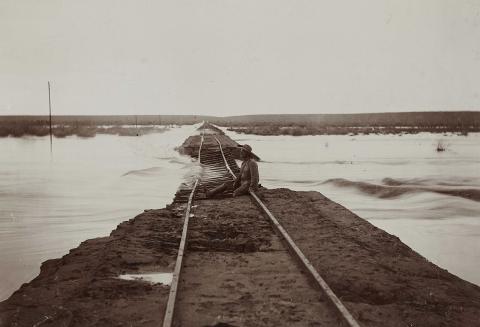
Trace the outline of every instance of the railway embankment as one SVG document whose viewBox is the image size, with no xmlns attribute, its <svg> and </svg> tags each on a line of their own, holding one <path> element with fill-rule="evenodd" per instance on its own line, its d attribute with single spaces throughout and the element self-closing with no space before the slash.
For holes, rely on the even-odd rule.
<svg viewBox="0 0 480 327">
<path fill-rule="evenodd" d="M 297 192 L 286 189 L 262 189 L 257 193 L 315 268 L 362 326 L 478 326 L 480 322 L 480 287 L 463 280 L 429 262 L 399 240 L 317 192 Z M 190 221 L 187 244 L 176 307 L 176 326 L 336 326 L 342 324 L 328 308 L 328 302 L 321 292 L 313 292 L 315 285 L 288 252 L 268 221 L 249 196 L 225 198 L 195 200 Z M 137 275 L 166 277 L 173 271 L 182 232 L 186 204 L 173 203 L 165 208 L 147 211 L 119 225 L 109 236 L 85 241 L 62 258 L 50 260 L 43 263 L 40 274 L 32 281 L 23 285 L 8 299 L 0 304 L 0 326 L 158 326 L 162 323 L 169 294 L 169 285 L 136 279 L 128 280 L 119 277 Z M 185 143 L 193 155 L 200 139 L 194 138 Z M 225 138 L 224 145 L 236 146 Z"/>
</svg>

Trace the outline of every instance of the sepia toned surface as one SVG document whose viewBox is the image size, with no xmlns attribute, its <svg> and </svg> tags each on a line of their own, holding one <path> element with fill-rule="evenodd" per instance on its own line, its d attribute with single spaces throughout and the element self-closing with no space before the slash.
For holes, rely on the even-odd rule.
<svg viewBox="0 0 480 327">
<path fill-rule="evenodd" d="M 406 324 L 432 326 L 473 326 L 478 323 L 480 288 L 451 274 L 426 260 L 395 237 L 379 229 L 317 192 L 298 192 L 286 189 L 262 189 L 258 193 L 302 251 L 362 326 L 402 326 Z M 287 324 L 334 325 L 339 324 L 320 292 L 310 294 L 314 288 L 288 253 L 266 220 L 248 197 L 197 200 L 190 219 L 189 240 L 180 285 L 175 323 L 188 326 L 221 324 L 270 326 Z M 30 283 L 25 284 L 8 299 L 0 304 L 0 323 L 26 326 L 47 322 L 52 325 L 116 325 L 126 321 L 137 324 L 156 325 L 162 321 L 168 294 L 168 286 L 135 279 L 123 280 L 125 275 L 172 272 L 180 238 L 186 203 L 175 202 L 162 210 L 150 210 L 119 226 L 107 237 L 86 241 L 63 258 L 44 262 L 39 276 Z"/>
<path fill-rule="evenodd" d="M 403 326 L 407 323 L 425 326 L 476 326 L 480 314 L 480 288 L 457 277 L 430 263 L 396 239 L 316 192 L 296 192 L 284 189 L 261 191 L 261 196 L 315 266 L 363 326 Z M 6 301 L 0 303 L 0 319 L 5 324 L 16 323 L 20 326 L 29 326 L 48 317 L 49 325 L 61 326 L 67 323 L 73 326 L 101 324 L 105 326 L 113 326 L 125 321 L 152 326 L 162 321 L 168 290 L 164 285 L 117 280 L 120 274 L 159 271 L 172 271 L 181 232 L 183 208 L 172 208 L 150 211 L 122 224 L 108 237 L 87 241 L 61 259 L 51 260 L 44 264 L 40 275 L 31 283 L 25 285 Z M 291 287 L 301 290 L 303 277 L 296 276 L 293 262 L 284 262 L 277 257 L 283 255 L 266 220 L 260 216 L 247 196 L 231 200 L 203 200 L 192 218 L 191 241 L 187 253 L 179 301 L 179 318 L 187 325 L 227 323 L 240 326 L 252 321 L 254 326 L 271 326 L 280 316 L 285 315 L 284 325 L 302 324 L 308 316 L 308 306 L 317 306 L 323 302 L 317 299 L 308 305 L 307 294 L 296 299 Z M 319 318 L 312 315 L 312 325 L 329 317 L 327 312 Z M 249 233 L 245 228 L 255 229 L 256 233 Z M 241 224 L 246 220 L 252 220 L 248 225 Z M 271 258 L 274 269 L 269 270 Z"/>
<path fill-rule="evenodd" d="M 170 203 L 179 184 L 195 171 L 195 164 L 188 158 L 180 155 L 175 149 L 192 131 L 192 125 L 172 129 L 164 133 L 147 135 L 139 137 L 122 137 L 110 135 L 98 135 L 93 138 L 68 137 L 63 139 L 54 138 L 54 153 L 50 154 L 48 137 L 12 138 L 0 138 L 0 149 L 2 153 L 0 181 L 0 247 L 2 251 L 0 258 L 0 300 L 5 299 L 23 283 L 28 282 L 38 274 L 41 262 L 63 255 L 86 239 L 108 235 L 117 224 L 132 217 L 147 208 L 158 208 Z"/>
<path fill-rule="evenodd" d="M 70 1 L 2 0 L 0 4 L 0 303 L 0 326 L 159 326 L 162 322 L 165 303 L 169 303 L 165 321 L 187 326 L 334 326 L 340 324 L 325 303 L 325 294 L 352 327 L 367 326 L 479 326 L 480 244 L 480 42 L 480 2 L 468 0 L 313 1 L 261 0 L 156 1 L 94 0 Z M 209 190 L 230 180 L 251 147 L 256 154 L 244 177 L 260 168 L 260 196 L 299 246 L 290 244 L 305 266 L 296 266 L 280 235 L 276 234 L 248 197 L 211 199 Z M 186 227 L 191 218 L 192 241 L 186 250 L 184 274 L 180 274 L 184 245 L 177 249 L 184 217 Z M 316 292 L 302 269 L 310 271 L 326 294 Z M 328 291 L 315 270 L 321 273 L 334 290 Z M 179 292 L 177 314 L 172 310 L 177 288 Z M 204 161 L 200 160 L 200 140 L 205 141 Z M 184 207 L 188 198 L 196 203 L 191 212 Z M 248 192 L 262 209 L 269 212 L 253 192 Z M 217 151 L 216 134 L 226 151 Z M 181 244 L 188 241 L 185 227 Z M 275 227 L 279 223 L 268 213 Z M 191 191 L 198 184 L 198 194 Z"/>
<path fill-rule="evenodd" d="M 461 195 L 463 190 L 480 190 L 478 175 L 479 154 L 476 149 L 479 142 L 477 133 L 467 136 L 429 134 L 411 135 L 306 136 L 302 137 L 245 135 L 226 131 L 237 142 L 251 144 L 262 157 L 260 163 L 261 183 L 268 187 L 288 187 L 295 190 L 317 190 L 400 239 L 428 259 L 465 279 L 478 284 L 480 252 L 478 240 L 480 207 L 473 191 L 470 197 Z M 100 135 L 90 139 L 71 138 L 56 140 L 52 161 L 48 155 L 48 138 L 0 139 L 0 145 L 8 157 L 2 161 L 4 192 L 2 199 L 2 257 L 2 299 L 7 298 L 17 287 L 33 278 L 37 274 L 42 261 L 62 255 L 86 238 L 105 235 L 119 222 L 144 209 L 160 207 L 170 202 L 177 187 L 194 168 L 190 159 L 180 155 L 174 150 L 196 127 L 185 126 L 160 134 L 145 135 L 138 138 L 128 138 Z M 447 152 L 437 153 L 434 148 L 439 139 L 448 144 Z M 450 192 L 446 193 L 431 192 L 431 189 Z M 98 160 L 105 163 L 98 166 Z"/>
</svg>

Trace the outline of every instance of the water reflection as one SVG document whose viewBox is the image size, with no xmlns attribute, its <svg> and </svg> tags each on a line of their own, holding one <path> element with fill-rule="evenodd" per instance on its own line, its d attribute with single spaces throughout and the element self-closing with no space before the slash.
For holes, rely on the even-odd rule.
<svg viewBox="0 0 480 327">
<path fill-rule="evenodd" d="M 131 281 L 148 282 L 146 283 L 157 284 L 170 285 L 173 279 L 173 273 L 148 273 L 144 274 L 127 274 L 121 275 L 117 278 Z"/>
</svg>

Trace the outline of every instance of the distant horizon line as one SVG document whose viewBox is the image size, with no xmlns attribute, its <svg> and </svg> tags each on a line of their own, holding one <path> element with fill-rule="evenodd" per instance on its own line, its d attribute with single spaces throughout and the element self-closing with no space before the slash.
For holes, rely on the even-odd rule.
<svg viewBox="0 0 480 327">
<path fill-rule="evenodd" d="M 361 115 L 384 114 L 397 114 L 420 113 L 425 113 L 429 114 L 438 113 L 480 113 L 480 110 L 462 110 L 460 111 L 448 110 L 424 111 L 418 110 L 420 111 L 402 111 L 380 112 L 343 113 L 260 113 L 254 114 L 232 115 L 225 115 L 199 114 L 127 114 L 60 114 L 62 115 L 52 114 L 52 117 L 70 117 L 74 116 L 87 117 L 116 116 L 166 116 L 172 116 L 185 117 L 189 116 L 208 117 L 216 117 L 220 118 L 237 117 L 260 116 L 311 116 L 315 115 L 319 116 L 324 115 Z M 0 114 L 0 117 L 48 117 L 48 114 Z"/>
</svg>

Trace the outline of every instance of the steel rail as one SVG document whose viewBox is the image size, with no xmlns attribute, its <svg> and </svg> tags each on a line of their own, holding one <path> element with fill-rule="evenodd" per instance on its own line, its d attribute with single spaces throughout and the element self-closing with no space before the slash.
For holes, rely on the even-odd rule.
<svg viewBox="0 0 480 327">
<path fill-rule="evenodd" d="M 287 231 L 283 228 L 279 222 L 266 206 L 259 198 L 254 191 L 249 190 L 249 193 L 262 210 L 268 217 L 272 223 L 274 227 L 281 235 L 285 240 L 287 242 L 288 246 L 295 255 L 304 268 L 308 271 L 316 283 L 327 296 L 342 318 L 350 327 L 360 327 L 360 325 L 329 286 L 325 280 L 321 276 L 289 235 Z M 222 146 L 218 139 L 214 136 L 219 146 L 226 166 L 228 170 L 233 177 L 236 178 L 236 176 L 230 168 L 223 151 Z"/>
<path fill-rule="evenodd" d="M 173 322 L 175 304 L 177 296 L 180 277 L 187 240 L 187 234 L 190 215 L 191 207 L 196 188 L 198 184 L 200 179 L 198 177 L 195 181 L 192 191 L 189 197 L 186 209 L 185 214 L 183 229 L 175 266 L 172 278 L 169 295 L 164 317 L 163 327 L 171 327 Z M 201 150 L 203 145 L 204 137 L 202 132 L 201 141 L 198 154 L 198 159 L 200 163 Z"/>
<path fill-rule="evenodd" d="M 220 142 L 216 136 L 214 136 L 215 139 L 219 146 L 222 156 L 224 160 L 225 165 L 227 169 L 233 177 L 235 179 L 238 177 L 234 174 L 229 165 L 224 154 L 223 149 Z"/>
</svg>

